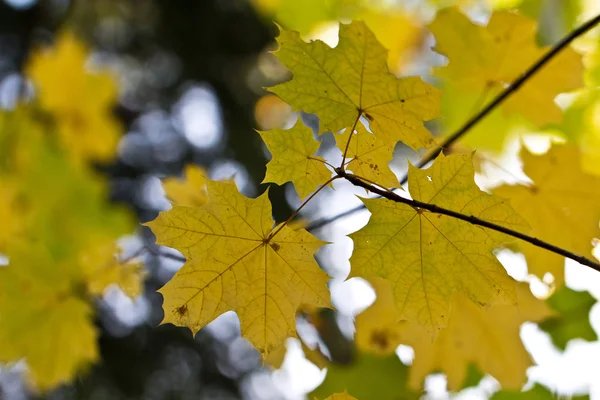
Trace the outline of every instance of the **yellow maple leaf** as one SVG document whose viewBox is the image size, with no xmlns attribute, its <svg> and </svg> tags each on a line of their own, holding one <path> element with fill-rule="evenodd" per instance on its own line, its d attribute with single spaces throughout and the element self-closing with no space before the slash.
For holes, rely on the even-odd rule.
<svg viewBox="0 0 600 400">
<path fill-rule="evenodd" d="M 526 382 L 526 371 L 533 363 L 520 338 L 520 327 L 524 321 L 539 321 L 553 314 L 544 301 L 534 298 L 527 283 L 519 283 L 516 287 L 517 306 L 498 304 L 492 306 L 487 310 L 477 306 L 460 292 L 455 292 L 452 296 L 452 311 L 447 327 L 439 331 L 433 342 L 425 330 L 417 324 L 406 322 L 400 324 L 399 334 L 403 343 L 413 346 L 415 357 L 409 372 L 409 385 L 416 389 L 421 389 L 426 376 L 434 372 L 445 372 L 448 382 L 448 390 L 459 391 L 467 375 L 469 364 L 474 364 L 482 371 L 491 375 L 498 380 L 503 387 L 518 389 Z"/>
<path fill-rule="evenodd" d="M 270 89 L 295 109 L 317 114 L 320 120 L 320 132 L 336 132 L 354 124 L 360 116 L 366 117 L 373 132 L 392 144 L 402 141 L 414 149 L 427 148 L 435 143 L 422 122 L 438 117 L 439 112 L 439 91 L 425 83 L 418 76 L 398 79 L 388 72 L 387 53 L 363 21 L 355 21 L 350 24 L 340 24 L 339 43 L 334 49 L 319 40 L 305 43 L 297 32 L 282 29 L 278 41 L 280 48 L 275 54 L 293 74 L 293 79 Z"/>
<path fill-rule="evenodd" d="M 200 207 L 206 203 L 208 199 L 206 191 L 207 174 L 203 168 L 196 165 L 190 165 L 185 166 L 183 178 L 171 177 L 163 180 L 163 186 L 168 199 L 172 202 L 179 205 Z"/>
<path fill-rule="evenodd" d="M 548 48 L 539 48 L 536 39 L 536 22 L 528 17 L 507 11 L 494 12 L 486 27 L 473 23 L 456 7 L 440 10 L 430 28 L 436 39 L 435 50 L 449 57 L 449 65 L 438 70 L 438 74 L 457 88 L 467 91 L 486 94 L 485 99 L 489 99 L 504 89 L 517 78 L 531 65 L 547 52 Z M 556 95 L 581 87 L 583 83 L 583 66 L 580 55 L 568 47 L 551 60 L 501 106 L 506 113 L 520 113 L 538 125 L 561 121 L 562 111 L 554 101 Z"/>
<path fill-rule="evenodd" d="M 351 258 L 352 276 L 385 278 L 392 282 L 396 304 L 403 318 L 417 322 L 432 332 L 445 325 L 449 315 L 451 294 L 456 291 L 462 292 L 466 297 L 483 306 L 501 302 L 514 302 L 514 283 L 491 251 L 511 239 L 504 235 L 452 218 L 385 199 L 362 199 L 372 215 L 369 222 L 362 230 L 350 235 L 354 242 L 354 251 Z M 429 169 L 422 170 L 409 166 L 409 187 L 411 196 L 415 199 L 482 219 L 523 232 L 529 231 L 526 222 L 509 206 L 508 201 L 482 192 L 473 181 L 474 172 L 471 155 L 454 155 L 446 157 L 441 154 Z"/>
<path fill-rule="evenodd" d="M 591 241 L 600 234 L 598 223 L 600 219 L 600 178 L 582 172 L 580 160 L 580 150 L 573 146 L 561 145 L 555 145 L 544 155 L 534 155 L 525 148 L 520 152 L 526 175 L 533 180 L 533 184 L 527 185 L 503 186 L 495 189 L 494 193 L 510 199 L 511 203 L 515 206 L 532 227 L 534 236 L 578 254 L 589 255 L 592 250 Z M 518 242 L 518 249 L 524 253 L 527 260 L 529 272 L 541 277 L 547 272 L 552 273 L 558 286 L 564 282 L 564 257 L 526 243 Z"/>
<path fill-rule="evenodd" d="M 52 114 L 56 119 L 58 135 L 64 151 L 68 152 L 75 160 L 107 160 L 114 156 L 121 129 L 115 118 L 111 114 L 111 109 L 117 98 L 117 87 L 112 77 L 105 73 L 91 73 L 86 67 L 88 51 L 71 33 L 65 32 L 58 36 L 56 44 L 53 48 L 34 53 L 28 66 L 27 73 L 32 78 L 37 89 L 41 107 Z"/>
<path fill-rule="evenodd" d="M 97 295 L 101 296 L 108 287 L 114 284 L 119 286 L 125 294 L 132 298 L 138 298 L 143 292 L 143 279 L 145 275 L 145 271 L 142 264 L 135 262 L 123 262 L 119 261 L 118 254 L 119 253 L 117 244 L 113 240 L 105 241 L 99 239 L 94 245 L 82 252 L 79 258 L 81 264 L 84 268 L 89 293 L 93 295 Z"/>
<path fill-rule="evenodd" d="M 286 182 L 291 181 L 299 195 L 301 201 L 331 178 L 332 172 L 327 169 L 324 159 L 313 154 L 319 149 L 320 143 L 314 139 L 312 130 L 305 126 L 299 118 L 295 125 L 289 131 L 277 128 L 270 131 L 258 132 L 272 154 L 272 158 L 267 165 L 267 171 L 263 182 L 271 182 L 281 185 Z"/>
<path fill-rule="evenodd" d="M 265 355 L 280 346 L 286 337 L 295 335 L 295 313 L 300 304 L 305 303 L 329 307 L 329 294 L 326 283 L 328 278 L 314 260 L 313 254 L 323 243 L 303 229 L 292 230 L 286 226 L 273 228 L 272 212 L 267 192 L 255 199 L 246 198 L 238 192 L 233 182 L 217 182 L 209 180 L 207 184 L 209 201 L 206 205 L 198 208 L 179 206 L 160 214 L 156 219 L 148 224 L 157 237 L 157 243 L 175 248 L 183 253 L 188 260 L 179 272 L 160 291 L 164 298 L 165 322 L 188 327 L 195 333 L 225 311 L 236 311 L 240 319 L 242 333 Z"/>
<path fill-rule="evenodd" d="M 401 331 L 402 327 L 399 323 L 400 317 L 395 304 L 391 283 L 390 281 L 379 278 L 372 278 L 369 281 L 376 293 L 376 298 L 374 303 L 356 317 L 355 322 L 356 331 L 355 336 L 355 343 L 360 350 L 379 355 L 388 355 L 394 353 L 401 342 Z"/>
<path fill-rule="evenodd" d="M 413 389 L 420 390 L 426 376 L 435 372 L 441 372 L 447 375 L 449 390 L 456 391 L 460 390 L 468 372 L 469 365 L 474 364 L 482 371 L 493 375 L 503 386 L 520 388 L 524 382 L 526 369 L 532 365 L 531 358 L 523 346 L 519 333 L 520 325 L 526 321 L 540 321 L 554 314 L 545 302 L 534 297 L 526 283 L 519 283 L 516 287 L 516 305 L 495 304 L 486 310 L 478 306 L 456 291 L 452 296 L 452 310 L 447 326 L 439 331 L 434 339 L 418 324 L 406 321 L 399 321 L 400 317 L 393 300 L 392 288 L 388 281 L 381 279 L 371 279 L 370 283 L 376 291 L 377 297 L 373 305 L 357 316 L 355 341 L 361 350 L 384 355 L 394 353 L 398 345 L 407 344 L 413 347 L 415 355 L 409 374 L 409 383 Z"/>
<path fill-rule="evenodd" d="M 29 243 L 26 248 L 11 248 L 9 265 L 0 269 L 0 360 L 7 362 L 26 358 L 29 377 L 33 384 L 43 390 L 49 389 L 72 378 L 81 368 L 97 359 L 96 333 L 92 319 L 92 308 L 85 296 L 84 280 L 79 266 L 64 260 L 55 259 L 43 246 Z"/>
<path fill-rule="evenodd" d="M 348 147 L 346 159 L 352 159 L 346 162 L 345 166 L 355 174 L 388 188 L 395 188 L 400 186 L 397 178 L 389 167 L 389 163 L 392 159 L 395 144 L 384 141 L 380 136 L 369 133 L 364 126 L 358 124 L 356 128 L 352 133 L 353 136 L 348 144 L 348 140 L 352 130 L 348 127 L 344 132 L 334 135 L 338 148 L 343 152 L 346 148 L 347 143 Z"/>
</svg>

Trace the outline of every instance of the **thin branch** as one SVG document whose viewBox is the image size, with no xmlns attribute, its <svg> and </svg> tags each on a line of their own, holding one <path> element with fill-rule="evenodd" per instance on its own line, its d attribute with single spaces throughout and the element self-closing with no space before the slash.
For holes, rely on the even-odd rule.
<svg viewBox="0 0 600 400">
<path fill-rule="evenodd" d="M 344 152 L 343 153 L 342 161 L 340 167 L 340 168 L 344 168 L 347 154 L 349 147 L 350 142 L 357 124 L 360 119 L 361 116 L 361 112 L 359 112 L 357 117 L 353 124 L 353 125 L 349 133 L 348 141 L 347 141 Z"/>
<path fill-rule="evenodd" d="M 590 30 L 600 22 L 600 14 L 599 14 L 571 32 L 557 43 L 545 54 L 484 108 L 468 120 L 464 125 L 451 135 L 446 138 L 436 149 L 426 154 L 415 166 L 421 168 L 437 157 L 443 149 L 455 142 L 468 132 L 516 91 L 553 58 L 577 38 Z M 321 228 L 335 221 L 340 218 L 348 216 L 364 209 L 366 207 L 362 205 L 332 217 L 323 219 L 317 220 L 307 226 L 306 230 L 313 230 Z M 407 182 L 408 177 L 406 174 L 400 181 L 402 185 Z"/>
<path fill-rule="evenodd" d="M 330 163 L 325 160 L 312 156 L 307 156 L 308 159 L 314 160 L 322 163 L 332 168 L 332 170 L 336 170 L 334 169 L 337 168 Z"/>
<path fill-rule="evenodd" d="M 441 214 L 464 221 L 469 223 L 500 232 L 527 242 L 531 244 L 573 260 L 600 272 L 600 264 L 587 258 L 568 251 L 564 249 L 538 239 L 513 230 L 476 217 L 471 215 L 467 215 L 440 207 L 434 204 L 427 203 L 402 197 L 393 192 L 389 192 L 374 186 L 361 180 L 357 177 L 338 169 L 338 175 L 344 178 L 353 184 L 368 190 L 394 202 L 406 204 L 416 209 L 423 209 L 437 214 Z"/>
<path fill-rule="evenodd" d="M 292 213 L 288 219 L 284 222 L 273 232 L 268 236 L 267 241 L 269 241 L 283 229 L 283 227 L 290 223 L 298 214 L 303 208 L 307 204 L 323 189 L 335 180 L 341 178 L 342 176 L 338 174 L 338 175 L 332 177 L 324 183 L 313 193 Z"/>
</svg>

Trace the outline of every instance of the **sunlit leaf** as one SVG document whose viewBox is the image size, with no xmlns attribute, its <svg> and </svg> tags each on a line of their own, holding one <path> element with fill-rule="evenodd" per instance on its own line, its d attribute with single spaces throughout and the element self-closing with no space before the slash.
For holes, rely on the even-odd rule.
<svg viewBox="0 0 600 400">
<path fill-rule="evenodd" d="M 387 64 L 387 52 L 363 22 L 355 21 L 350 24 L 340 24 L 339 44 L 333 49 L 321 41 L 304 42 L 297 32 L 282 29 L 278 41 L 280 48 L 275 54 L 293 74 L 292 80 L 270 89 L 295 109 L 317 114 L 320 120 L 320 132 L 335 132 L 353 125 L 361 115 L 368 120 L 371 130 L 392 145 L 401 140 L 413 149 L 426 148 L 434 144 L 433 139 L 422 123 L 437 117 L 439 112 L 439 92 L 416 77 L 398 79 L 389 72 Z"/>
<path fill-rule="evenodd" d="M 209 202 L 201 207 L 174 206 L 171 210 L 161 213 L 158 218 L 148 224 L 156 235 L 158 243 L 175 248 L 183 253 L 188 260 L 179 272 L 160 291 L 164 298 L 165 322 L 188 327 L 195 333 L 222 313 L 232 310 L 237 312 L 241 322 L 242 335 L 247 338 L 265 355 L 280 346 L 286 337 L 295 335 L 295 314 L 299 304 L 306 303 L 322 306 L 329 306 L 329 293 L 327 289 L 327 276 L 318 266 L 313 257 L 314 252 L 324 244 L 303 229 L 293 230 L 285 226 L 274 236 L 269 236 L 274 232 L 271 208 L 266 192 L 256 199 L 246 198 L 237 191 L 234 183 L 207 181 Z"/>
<path fill-rule="evenodd" d="M 350 236 L 354 242 L 354 252 L 350 260 L 352 270 L 351 275 L 365 278 L 380 277 L 392 281 L 395 301 L 402 318 L 418 322 L 432 333 L 446 325 L 450 312 L 450 300 L 455 291 L 484 307 L 496 303 L 514 303 L 514 283 L 491 251 L 509 241 L 508 237 L 460 220 L 384 199 L 362 199 L 372 215 L 367 226 Z M 474 183 L 472 157 L 468 155 L 456 155 L 445 157 L 441 155 L 428 170 L 420 170 L 411 166 L 409 170 L 409 187 L 411 196 L 415 199 L 473 216 L 524 232 L 528 232 L 528 226 L 509 205 L 506 200 L 482 192 Z"/>
</svg>

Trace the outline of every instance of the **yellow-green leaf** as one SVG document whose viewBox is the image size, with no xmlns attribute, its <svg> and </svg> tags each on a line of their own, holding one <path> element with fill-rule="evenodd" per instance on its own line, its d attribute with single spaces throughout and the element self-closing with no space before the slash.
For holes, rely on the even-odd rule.
<svg viewBox="0 0 600 400">
<path fill-rule="evenodd" d="M 107 288 L 112 285 L 116 285 L 120 287 L 125 294 L 132 298 L 138 298 L 143 292 L 143 279 L 145 275 L 145 271 L 143 265 L 138 262 L 120 262 L 118 258 L 118 249 L 116 244 L 113 240 L 106 243 L 99 241 L 91 246 L 81 254 L 80 259 L 81 265 L 85 266 L 86 279 L 88 282 L 88 290 L 90 294 L 101 296 Z"/>
<path fill-rule="evenodd" d="M 164 298 L 164 322 L 189 327 L 194 333 L 226 311 L 235 310 L 240 318 L 242 335 L 246 337 L 265 355 L 280 346 L 286 337 L 295 335 L 295 314 L 299 304 L 306 303 L 329 307 L 329 294 L 326 283 L 328 278 L 315 262 L 313 254 L 323 243 L 303 229 L 292 230 L 286 226 L 273 229 L 272 210 L 266 193 L 255 199 L 246 198 L 238 192 L 234 183 L 208 181 L 207 186 L 209 202 L 201 207 L 174 206 L 171 210 L 161 213 L 158 218 L 148 224 L 157 237 L 157 243 L 175 248 L 183 253 L 188 260 L 179 272 L 160 291 Z"/>
<path fill-rule="evenodd" d="M 561 350 L 565 350 L 568 342 L 572 339 L 583 339 L 589 341 L 596 341 L 598 337 L 590 322 L 590 310 L 596 303 L 596 299 L 587 292 L 578 292 L 564 286 L 559 289 L 549 298 L 546 301 L 551 308 L 556 310 L 557 314 L 539 323 L 540 328 L 549 334 L 554 345 Z"/>
<path fill-rule="evenodd" d="M 493 190 L 497 195 L 511 199 L 511 203 L 528 222 L 533 229 L 533 236 L 573 252 L 586 256 L 591 255 L 592 248 L 591 241 L 600 234 L 598 223 L 600 219 L 600 177 L 589 175 L 581 170 L 580 151 L 573 146 L 555 145 L 546 154 L 536 155 L 523 148 L 521 154 L 525 174 L 534 181 L 529 185 L 506 185 Z M 520 241 L 517 248 L 526 256 L 529 272 L 541 278 L 548 272 L 552 273 L 558 286 L 564 282 L 564 257 Z"/>
<path fill-rule="evenodd" d="M 340 24 L 339 44 L 333 49 L 321 41 L 305 43 L 297 32 L 282 29 L 278 41 L 280 48 L 275 54 L 293 74 L 293 79 L 270 89 L 295 109 L 317 114 L 320 120 L 320 132 L 335 132 L 350 126 L 361 116 L 368 120 L 371 130 L 392 145 L 401 140 L 414 149 L 430 147 L 435 142 L 422 123 L 437 117 L 439 113 L 439 93 L 436 89 L 426 84 L 418 77 L 398 79 L 388 72 L 387 53 L 364 22 L 355 21 L 350 24 Z"/>
<path fill-rule="evenodd" d="M 449 64 L 439 70 L 439 75 L 467 91 L 474 91 L 480 93 L 487 91 L 497 92 L 502 90 L 546 52 L 548 48 L 539 48 L 536 41 L 536 22 L 528 17 L 507 11 L 495 12 L 485 27 L 472 22 L 455 7 L 441 10 L 430 27 L 436 38 L 436 50 L 449 58 Z M 567 48 L 554 58 L 549 63 L 522 86 L 514 96 L 508 99 L 503 107 L 506 112 L 517 112 L 525 115 L 539 125 L 551 122 L 559 122 L 563 113 L 553 99 L 560 93 L 571 91 L 583 85 L 583 65 L 580 56 L 572 48 Z"/>
<path fill-rule="evenodd" d="M 319 147 L 320 143 L 314 139 L 312 130 L 304 125 L 300 119 L 290 130 L 276 129 L 259 133 L 273 156 L 267 165 L 267 171 L 263 182 L 271 182 L 281 185 L 289 181 L 293 183 L 301 201 L 323 184 L 331 177 L 332 173 L 325 165 L 325 161 L 320 157 L 314 155 Z"/>
<path fill-rule="evenodd" d="M 81 269 L 75 264 L 53 258 L 43 246 L 30 244 L 25 248 L 11 248 L 10 265 L 0 268 L 0 360 L 7 362 L 24 358 L 27 363 L 29 377 L 33 385 L 43 390 L 50 389 L 58 384 L 67 382 L 83 367 L 97 359 L 96 333 L 92 318 L 92 307 L 85 297 L 85 287 Z"/>
<path fill-rule="evenodd" d="M 521 387 L 526 382 L 526 369 L 533 364 L 531 358 L 525 349 L 520 337 L 520 327 L 524 321 L 539 321 L 553 314 L 542 300 L 536 299 L 531 293 L 527 283 L 519 283 L 516 289 L 517 305 L 496 304 L 486 310 L 476 305 L 462 294 L 456 291 L 452 297 L 452 312 L 446 328 L 440 330 L 433 341 L 424 329 L 416 324 L 408 322 L 402 324 L 400 335 L 404 343 L 413 347 L 415 355 L 410 371 L 409 382 L 412 388 L 421 388 L 427 375 L 436 372 L 445 372 L 448 382 L 448 389 L 452 391 L 459 390 L 465 381 L 471 363 L 498 380 L 502 387 L 516 389 Z"/>
<path fill-rule="evenodd" d="M 124 290 L 140 290 L 139 276 L 117 268 L 115 264 L 115 242 L 118 237 L 132 232 L 136 227 L 129 213 L 109 202 L 106 182 L 96 173 L 66 155 L 54 140 L 52 125 L 33 122 L 34 113 L 29 107 L 1 115 L 0 137 L 2 160 L 0 167 L 0 214 L 10 216 L 14 228 L 3 240 L 1 252 L 9 258 L 9 265 L 0 268 L 0 359 L 9 362 L 24 359 L 28 366 L 29 378 L 33 386 L 46 390 L 71 379 L 77 371 L 97 358 L 96 331 L 93 322 L 92 299 L 108 285 L 115 283 L 125 285 Z M 128 278 L 122 279 L 124 271 Z"/>
<path fill-rule="evenodd" d="M 361 351 L 382 355 L 386 355 L 393 354 L 398 346 L 402 343 L 401 336 L 401 332 L 402 326 L 398 324 L 400 317 L 395 304 L 391 283 L 387 280 L 379 278 L 372 278 L 369 281 L 376 293 L 376 298 L 374 303 L 356 317 L 355 324 L 356 329 L 355 340 L 357 346 Z"/>
<path fill-rule="evenodd" d="M 369 223 L 361 230 L 349 236 L 354 240 L 354 252 L 351 258 L 352 276 L 385 278 L 392 282 L 396 304 L 402 317 L 419 323 L 432 333 L 445 325 L 449 317 L 451 295 L 457 291 L 463 293 L 466 297 L 482 306 L 488 306 L 495 303 L 514 303 L 514 283 L 491 251 L 509 241 L 508 237 L 466 222 L 385 199 L 363 199 L 364 203 L 372 214 Z M 506 200 L 486 194 L 475 185 L 472 159 L 471 155 L 455 155 L 446 157 L 441 154 L 429 169 L 421 170 L 411 166 L 409 170 L 409 184 L 410 194 L 414 199 L 473 216 L 524 232 L 528 230 L 527 225 L 510 206 Z"/>
</svg>

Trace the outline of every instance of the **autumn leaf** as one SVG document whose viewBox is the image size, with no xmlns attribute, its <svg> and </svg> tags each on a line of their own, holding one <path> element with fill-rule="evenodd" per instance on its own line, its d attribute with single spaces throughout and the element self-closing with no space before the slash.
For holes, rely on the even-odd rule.
<svg viewBox="0 0 600 400">
<path fill-rule="evenodd" d="M 510 199 L 511 203 L 528 222 L 533 229 L 533 236 L 578 254 L 587 255 L 592 252 L 591 240 L 599 235 L 598 222 L 600 218 L 600 178 L 585 173 L 581 170 L 580 151 L 574 147 L 562 145 L 554 145 L 546 154 L 536 155 L 523 148 L 520 155 L 523 162 L 524 173 L 533 180 L 532 184 L 511 186 L 507 185 L 497 188 L 493 193 Z M 541 278 L 548 272 L 552 273 L 558 286 L 564 282 L 564 257 L 523 242 L 518 242 L 517 247 L 526 256 L 529 272 Z"/>
<path fill-rule="evenodd" d="M 121 235 L 131 233 L 135 228 L 131 215 L 125 210 L 109 202 L 106 182 L 96 173 L 68 157 L 52 141 L 53 127 L 33 122 L 33 109 L 21 108 L 12 115 L 2 115 L 0 134 L 1 151 L 3 158 L 0 167 L 0 215 L 10 215 L 19 232 L 12 231 L 1 252 L 9 259 L 9 264 L 0 269 L 0 359 L 9 362 L 25 359 L 31 384 L 44 391 L 70 380 L 77 372 L 97 358 L 96 330 L 94 326 L 92 300 L 110 284 L 122 284 L 130 294 L 141 289 L 139 273 L 133 274 L 115 263 L 116 241 Z"/>
<path fill-rule="evenodd" d="M 507 242 L 508 237 L 463 221 L 384 199 L 362 199 L 372 215 L 366 227 L 350 236 L 354 242 L 354 252 L 351 258 L 351 276 L 368 278 L 381 277 L 391 281 L 397 306 L 402 318 L 417 322 L 433 332 L 446 325 L 450 311 L 450 298 L 456 290 L 483 307 L 496 303 L 514 303 L 514 280 L 509 276 L 491 251 Z M 422 170 L 409 166 L 409 187 L 411 196 L 415 199 L 476 217 L 523 232 L 529 231 L 527 225 L 515 212 L 504 199 L 489 195 L 479 190 L 473 180 L 472 155 L 454 155 L 446 157 L 441 154 L 429 169 Z"/>
<path fill-rule="evenodd" d="M 92 306 L 85 297 L 85 286 L 80 285 L 84 283 L 80 268 L 66 260 L 55 259 L 42 245 L 35 246 L 30 244 L 27 248 L 11 248 L 9 265 L 0 269 L 0 356 L 0 360 L 7 362 L 25 358 L 28 366 L 29 379 L 39 388 L 45 390 L 70 380 L 80 368 L 96 360 L 98 356 L 95 330 L 92 319 Z"/>
<path fill-rule="evenodd" d="M 493 13 L 487 26 L 481 26 L 472 22 L 456 8 L 450 8 L 439 11 L 433 23 L 429 26 L 436 39 L 435 50 L 449 58 L 449 64 L 438 71 L 439 75 L 457 87 L 476 93 L 488 93 L 491 98 L 520 76 L 525 70 L 547 52 L 548 48 L 539 48 L 536 39 L 537 28 L 534 20 L 519 14 L 505 11 Z M 539 125 L 561 121 L 562 112 L 554 100 L 557 95 L 581 87 L 583 83 L 583 65 L 580 56 L 572 48 L 567 48 L 554 58 L 522 86 L 515 95 L 508 99 L 502 109 L 508 113 L 520 113 Z"/>
<path fill-rule="evenodd" d="M 359 355 L 350 365 L 336 364 L 328 365 L 326 379 L 310 394 L 308 398 L 326 398 L 332 394 L 344 392 L 359 399 L 398 400 L 418 399 L 419 395 L 407 387 L 408 367 L 403 364 L 395 354 L 383 357 L 364 353 Z"/>
<path fill-rule="evenodd" d="M 387 280 L 379 278 L 372 278 L 369 281 L 376 293 L 376 298 L 373 304 L 358 315 L 355 320 L 356 333 L 355 334 L 355 343 L 360 350 L 373 354 L 386 355 L 393 354 L 402 342 L 401 333 L 402 327 L 399 323 L 400 317 L 395 304 L 391 283 Z"/>
<path fill-rule="evenodd" d="M 413 149 L 428 148 L 435 143 L 422 122 L 437 118 L 439 111 L 439 93 L 436 89 L 426 84 L 418 77 L 399 79 L 389 73 L 387 62 L 387 52 L 363 22 L 355 21 L 348 25 L 340 24 L 339 44 L 333 49 L 321 41 L 305 43 L 297 32 L 282 29 L 278 41 L 280 48 L 275 54 L 293 74 L 293 79 L 270 89 L 295 109 L 317 114 L 321 123 L 320 132 L 335 132 L 354 125 L 361 116 L 367 119 L 371 130 L 392 145 L 401 140 Z"/>
<path fill-rule="evenodd" d="M 121 288 L 124 293 L 131 298 L 138 298 L 143 292 L 143 279 L 145 276 L 145 271 L 143 265 L 138 262 L 121 262 L 118 257 L 119 251 L 118 247 L 114 241 L 108 241 L 105 243 L 99 240 L 91 246 L 80 255 L 80 262 L 84 267 L 89 293 L 93 295 L 101 296 L 109 286 L 116 285 Z"/>
<path fill-rule="evenodd" d="M 56 119 L 58 136 L 63 149 L 76 160 L 96 160 L 105 161 L 114 157 L 121 129 L 117 121 L 111 114 L 111 110 L 117 98 L 117 87 L 112 77 L 106 73 L 90 73 L 87 67 L 88 50 L 70 32 L 64 32 L 58 37 L 54 47 L 34 53 L 27 68 L 27 74 L 32 78 L 37 89 L 41 107 Z"/>
<path fill-rule="evenodd" d="M 400 317 L 393 300 L 392 287 L 388 281 L 378 278 L 369 281 L 375 290 L 377 297 L 373 305 L 357 316 L 355 339 L 358 347 L 364 351 L 373 352 L 380 354 L 393 354 L 400 343 L 412 346 L 415 352 L 415 357 L 409 372 L 410 386 L 414 389 L 420 389 L 426 376 L 435 372 L 442 372 L 446 374 L 450 391 L 462 390 L 470 375 L 475 375 L 472 370 L 479 370 L 491 374 L 503 384 L 512 387 L 521 387 L 525 378 L 525 371 L 532 362 L 520 339 L 519 330 L 522 323 L 526 321 L 538 321 L 554 315 L 553 311 L 541 300 L 536 299 L 531 293 L 527 284 L 518 284 L 516 292 L 517 305 L 496 304 L 487 309 L 482 309 L 458 292 L 454 293 L 452 299 L 452 310 L 447 326 L 439 331 L 434 339 L 418 324 L 408 321 L 399 321 Z"/>
<path fill-rule="evenodd" d="M 334 134 L 337 146 L 343 153 L 348 143 L 348 150 L 346 155 L 346 159 L 351 159 L 346 164 L 345 168 L 362 177 L 375 182 L 387 188 L 395 188 L 400 186 L 398 179 L 389 167 L 389 163 L 392 159 L 394 149 L 394 145 L 383 140 L 380 136 L 369 133 L 363 125 L 357 125 L 356 129 L 351 133 L 350 127 L 339 134 Z"/>
<path fill-rule="evenodd" d="M 208 180 L 207 185 L 208 203 L 201 207 L 175 206 L 148 224 L 157 237 L 157 243 L 178 249 L 187 259 L 186 265 L 160 291 L 164 298 L 164 322 L 189 327 L 194 333 L 221 314 L 231 310 L 236 311 L 240 319 L 242 335 L 249 339 L 264 355 L 280 346 L 286 337 L 295 335 L 295 312 L 301 303 L 329 306 L 329 293 L 327 289 L 327 276 L 318 266 L 313 257 L 314 252 L 324 244 L 303 229 L 293 230 L 285 226 L 273 227 L 271 206 L 266 192 L 256 199 L 246 198 L 238 192 L 233 182 L 217 182 Z"/>
<path fill-rule="evenodd" d="M 551 308 L 557 313 L 539 323 L 540 328 L 549 334 L 554 345 L 561 350 L 565 350 L 568 342 L 572 339 L 578 338 L 590 341 L 595 341 L 599 338 L 590 323 L 590 312 L 591 308 L 596 302 L 595 298 L 591 296 L 588 292 L 581 292 L 575 291 L 563 285 L 549 298 L 546 301 Z"/>
<path fill-rule="evenodd" d="M 295 125 L 290 130 L 276 129 L 259 133 L 272 155 L 272 158 L 267 165 L 267 171 L 263 183 L 272 182 L 281 185 L 289 181 L 293 183 L 301 201 L 303 200 L 331 177 L 332 171 L 327 169 L 324 159 L 314 155 L 319 147 L 320 143 L 314 139 L 312 130 L 304 125 L 299 118 Z"/>
<path fill-rule="evenodd" d="M 206 192 L 207 175 L 205 170 L 198 166 L 189 164 L 185 167 L 183 176 L 182 178 L 172 177 L 163 180 L 163 186 L 168 199 L 172 202 L 179 205 L 200 207 L 206 203 L 208 199 Z"/>
<path fill-rule="evenodd" d="M 517 305 L 496 304 L 487 309 L 479 307 L 459 292 L 455 292 L 452 297 L 452 311 L 447 327 L 439 331 L 433 342 L 425 330 L 416 324 L 409 322 L 404 323 L 400 333 L 403 343 L 412 346 L 415 352 L 415 357 L 411 367 L 409 380 L 411 388 L 420 388 L 426 376 L 434 372 L 442 372 L 446 374 L 449 390 L 459 390 L 466 380 L 469 364 L 473 363 L 481 370 L 493 376 L 506 388 L 519 389 L 525 382 L 527 368 L 532 365 L 532 361 L 520 338 L 520 327 L 524 321 L 539 321 L 553 314 L 542 300 L 536 299 L 531 293 L 527 283 L 519 283 L 516 289 Z"/>
</svg>

